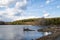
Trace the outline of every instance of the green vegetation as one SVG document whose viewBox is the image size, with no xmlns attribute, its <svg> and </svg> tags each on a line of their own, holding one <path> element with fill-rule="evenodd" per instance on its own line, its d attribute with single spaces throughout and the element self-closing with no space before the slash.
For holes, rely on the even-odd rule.
<svg viewBox="0 0 60 40">
<path fill-rule="evenodd" d="M 29 19 L 19 20 L 11 22 L 5 22 L 5 24 L 12 25 L 60 25 L 60 18 L 44 18 L 46 19 L 42 18 L 32 18 L 34 19 Z M 1 23 L 1 22 L 0 21 L 0 23 Z"/>
<path fill-rule="evenodd" d="M 31 25 L 60 25 L 60 18 L 48 18 L 44 19 L 40 18 L 35 18 L 37 19 L 30 19 L 20 20 L 12 22 L 10 22 L 10 24 L 21 25 L 28 25 L 26 24 Z"/>
<path fill-rule="evenodd" d="M 35 19 L 25 19 L 23 20 L 19 20 L 11 22 L 7 22 L 8 24 L 19 25 L 27 25 L 31 24 L 31 25 L 37 20 Z"/>
<path fill-rule="evenodd" d="M 60 25 L 60 18 L 48 18 L 50 19 L 46 19 L 46 25 Z"/>
</svg>

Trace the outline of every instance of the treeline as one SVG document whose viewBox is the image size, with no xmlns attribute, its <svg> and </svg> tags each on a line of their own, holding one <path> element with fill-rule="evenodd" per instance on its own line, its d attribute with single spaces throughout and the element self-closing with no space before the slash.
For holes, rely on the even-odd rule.
<svg viewBox="0 0 60 40">
<path fill-rule="evenodd" d="M 11 25 L 60 25 L 60 18 L 32 18 L 34 19 L 29 19 L 19 20 L 11 22 L 0 22 L 0 24 Z"/>
<path fill-rule="evenodd" d="M 4 21 L 0 21 L 0 25 L 5 25 L 5 22 Z"/>
<path fill-rule="evenodd" d="M 45 19 L 46 23 L 45 21 L 45 25 L 60 25 L 60 18 L 49 18 Z"/>
<path fill-rule="evenodd" d="M 47 25 L 45 26 L 50 25 L 60 25 L 60 18 L 41 18 L 39 22 L 39 20 L 36 22 L 38 26 L 39 25 L 45 25 L 43 26 Z"/>
<path fill-rule="evenodd" d="M 36 19 L 25 19 L 23 20 L 19 20 L 11 22 L 8 22 L 8 24 L 19 25 L 26 25 L 27 23 L 30 24 L 31 24 L 31 23 L 36 21 Z"/>
<path fill-rule="evenodd" d="M 7 23 L 9 24 L 20 25 L 25 25 L 23 24 L 27 25 L 26 24 L 39 25 L 60 25 L 60 18 L 44 18 L 46 19 L 42 18 L 33 18 L 35 19 L 30 19 L 20 20 L 12 22 Z"/>
</svg>

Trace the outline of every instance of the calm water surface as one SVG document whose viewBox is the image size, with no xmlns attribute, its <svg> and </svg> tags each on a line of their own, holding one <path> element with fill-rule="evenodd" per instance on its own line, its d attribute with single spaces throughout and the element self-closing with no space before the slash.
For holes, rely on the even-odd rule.
<svg viewBox="0 0 60 40">
<path fill-rule="evenodd" d="M 37 31 L 37 30 L 41 28 L 42 27 L 28 25 L 0 25 L 0 40 L 32 40 L 33 39 L 34 40 L 43 36 L 46 36 L 44 34 L 46 33 L 40 32 Z M 34 31 L 23 31 L 24 28 L 28 28 L 34 30 L 36 31 Z M 47 31 L 47 33 L 48 33 L 48 32 Z"/>
</svg>

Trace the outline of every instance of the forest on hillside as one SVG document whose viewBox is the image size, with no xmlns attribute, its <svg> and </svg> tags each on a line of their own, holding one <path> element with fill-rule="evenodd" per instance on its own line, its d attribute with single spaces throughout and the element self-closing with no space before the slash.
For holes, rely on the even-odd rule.
<svg viewBox="0 0 60 40">
<path fill-rule="evenodd" d="M 18 20 L 12 22 L 8 22 L 0 21 L 0 25 L 60 25 L 60 18 L 32 18 L 34 19 L 30 19 Z"/>
<path fill-rule="evenodd" d="M 46 19 L 42 18 L 35 18 L 31 19 L 19 20 L 11 22 L 6 22 L 6 24 L 17 25 L 60 25 L 60 18 L 44 18 Z"/>
</svg>

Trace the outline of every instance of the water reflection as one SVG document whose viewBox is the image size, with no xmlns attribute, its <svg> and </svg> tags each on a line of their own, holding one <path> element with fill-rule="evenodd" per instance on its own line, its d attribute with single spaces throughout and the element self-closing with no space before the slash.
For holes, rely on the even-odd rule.
<svg viewBox="0 0 60 40">
<path fill-rule="evenodd" d="M 34 39 L 35 40 L 35 39 L 43 36 L 43 33 L 42 32 L 30 31 L 26 32 L 25 30 L 25 38 L 26 40 L 30 40 Z"/>
<path fill-rule="evenodd" d="M 18 40 L 24 37 L 23 31 L 22 27 L 16 26 L 0 26 L 0 39 L 5 40 Z"/>
<path fill-rule="evenodd" d="M 31 31 L 23 31 L 23 28 L 26 27 L 27 28 L 28 27 L 30 29 L 36 30 L 40 28 L 35 26 L 22 25 L 1 25 L 0 28 L 0 40 L 30 40 L 34 39 L 35 40 L 37 38 L 39 38 L 45 35 L 44 34 L 43 32 Z"/>
<path fill-rule="evenodd" d="M 44 36 L 46 36 L 50 34 L 52 34 L 52 32 L 44 32 Z"/>
</svg>

